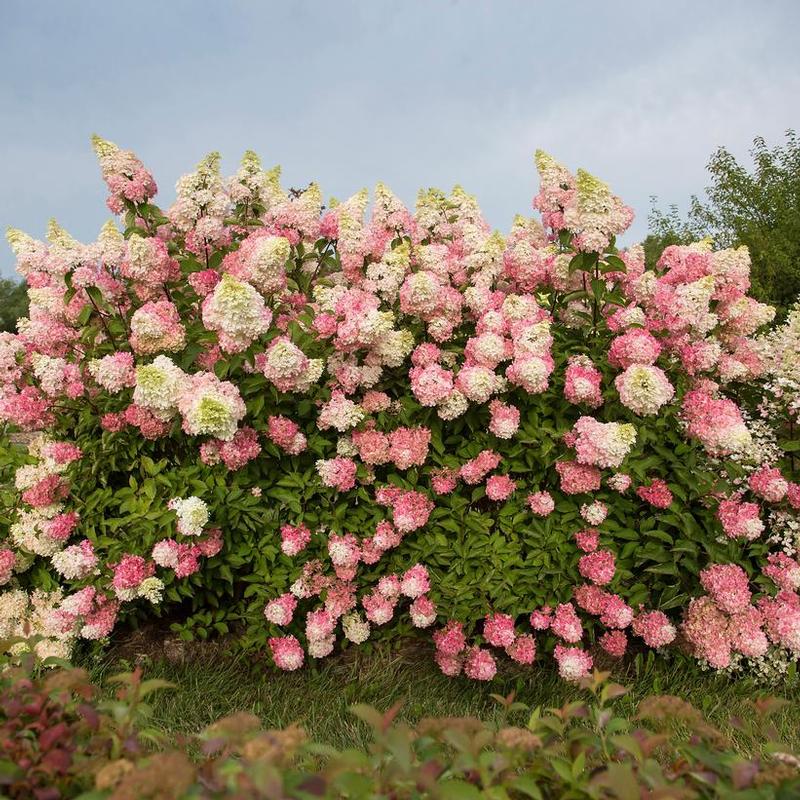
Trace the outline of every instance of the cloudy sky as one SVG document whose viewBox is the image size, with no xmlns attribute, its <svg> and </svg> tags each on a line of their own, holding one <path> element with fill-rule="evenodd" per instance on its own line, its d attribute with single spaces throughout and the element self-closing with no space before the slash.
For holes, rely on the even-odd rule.
<svg viewBox="0 0 800 800">
<path fill-rule="evenodd" d="M 244 149 L 256 149 L 267 165 L 282 164 L 285 185 L 301 186 L 318 179 L 325 194 L 342 198 L 381 179 L 411 205 L 419 187 L 463 185 L 478 196 L 489 223 L 505 231 L 515 213 L 528 213 L 536 184 L 531 155 L 540 146 L 573 168 L 581 165 L 603 178 L 638 212 L 632 239 L 645 235 L 650 196 L 685 207 L 689 196 L 706 186 L 705 163 L 720 144 L 743 156 L 757 133 L 777 144 L 786 128 L 800 128 L 800 50 L 797 45 L 800 4 L 797 0 L 659 2 L 495 0 L 348 0 L 295 2 L 140 0 L 134 3 L 3 0 L 0 4 L 0 222 L 42 237 L 48 217 L 54 217 L 77 238 L 90 241 L 109 214 L 88 136 L 94 131 L 136 152 L 157 177 L 162 207 L 172 202 L 174 181 L 210 150 L 222 151 L 224 171 L 232 173 Z M 10 251 L 0 248 L 0 272 L 11 273 Z"/>
</svg>

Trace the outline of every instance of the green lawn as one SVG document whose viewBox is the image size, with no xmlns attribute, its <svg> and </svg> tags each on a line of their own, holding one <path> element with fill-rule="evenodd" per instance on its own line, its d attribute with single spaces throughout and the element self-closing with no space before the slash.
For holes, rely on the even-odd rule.
<svg viewBox="0 0 800 800">
<path fill-rule="evenodd" d="M 580 690 L 560 680 L 548 664 L 522 669 L 505 663 L 495 680 L 486 684 L 444 677 L 433 662 L 430 649 L 420 646 L 393 647 L 375 646 L 369 651 L 354 649 L 293 673 L 279 673 L 267 662 L 225 652 L 223 648 L 213 644 L 192 646 L 182 660 L 168 660 L 160 654 L 141 657 L 146 677 L 160 677 L 176 684 L 177 689 L 160 693 L 153 698 L 156 725 L 169 733 L 195 732 L 220 717 L 238 711 L 250 711 L 260 716 L 267 727 L 281 727 L 299 720 L 314 739 L 338 746 L 363 744 L 369 740 L 367 728 L 347 711 L 354 703 L 366 703 L 384 710 L 401 700 L 400 718 L 412 722 L 427 716 L 477 716 L 489 721 L 499 714 L 499 704 L 490 695 L 515 692 L 517 699 L 531 706 L 559 706 L 576 697 Z M 681 658 L 667 661 L 633 661 L 612 677 L 632 690 L 619 701 L 618 711 L 633 715 L 640 699 L 648 693 L 674 694 L 694 704 L 744 752 L 752 752 L 759 744 L 729 724 L 731 716 L 753 717 L 747 701 L 759 695 L 778 694 L 791 702 L 774 718 L 781 740 L 800 749 L 800 687 L 796 683 L 770 691 L 747 682 L 700 672 Z M 112 650 L 88 666 L 94 678 L 102 682 L 104 677 L 131 668 L 133 653 Z"/>
</svg>

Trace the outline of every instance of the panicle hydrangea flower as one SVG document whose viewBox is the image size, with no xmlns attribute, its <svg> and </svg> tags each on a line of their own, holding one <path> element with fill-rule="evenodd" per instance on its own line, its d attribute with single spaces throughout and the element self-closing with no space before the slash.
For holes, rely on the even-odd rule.
<svg viewBox="0 0 800 800">
<path fill-rule="evenodd" d="M 700 386 L 686 393 L 683 399 L 681 413 L 687 425 L 687 432 L 690 437 L 698 439 L 710 455 L 718 457 L 747 452 L 752 447 L 752 437 L 742 417 L 740 410 L 734 402 L 726 398 L 715 397 L 710 387 Z"/>
<path fill-rule="evenodd" d="M 622 473 L 616 473 L 607 479 L 608 486 L 616 492 L 623 493 L 630 487 L 632 480 L 629 475 Z"/>
<path fill-rule="evenodd" d="M 658 477 L 651 480 L 649 485 L 637 487 L 636 494 L 655 508 L 664 509 L 668 508 L 673 502 L 673 495 L 666 482 Z"/>
<path fill-rule="evenodd" d="M 258 231 L 243 240 L 238 250 L 226 257 L 223 267 L 233 276 L 252 285 L 265 296 L 281 292 L 286 286 L 286 264 L 291 254 L 291 244 L 288 239 L 282 236 L 274 236 L 265 231 Z"/>
<path fill-rule="evenodd" d="M 320 430 L 334 428 L 341 433 L 357 425 L 364 417 L 364 412 L 358 405 L 345 396 L 343 392 L 337 390 L 332 393 L 331 399 L 323 405 L 318 416 L 317 425 Z"/>
<path fill-rule="evenodd" d="M 245 427 L 237 430 L 230 441 L 215 439 L 210 440 L 201 445 L 200 451 L 203 464 L 212 465 L 222 462 L 231 472 L 240 469 L 260 454 L 261 446 L 258 441 L 258 434 L 253 428 Z"/>
<path fill-rule="evenodd" d="M 627 331 L 613 340 L 608 352 L 609 363 L 613 366 L 625 370 L 634 364 L 647 365 L 654 364 L 661 352 L 661 346 L 657 339 L 648 331 L 638 328 L 634 328 Z"/>
<path fill-rule="evenodd" d="M 267 620 L 272 623 L 282 627 L 291 624 L 298 601 L 291 593 L 285 593 L 280 596 L 268 602 L 264 610 L 264 615 Z"/>
<path fill-rule="evenodd" d="M 412 602 L 409 608 L 409 612 L 413 625 L 418 628 L 426 628 L 433 624 L 436 620 L 437 612 L 436 605 L 431 601 L 427 595 L 421 595 Z"/>
<path fill-rule="evenodd" d="M 599 543 L 599 531 L 593 528 L 589 528 L 580 531 L 575 534 L 575 539 L 577 547 L 584 552 L 589 553 L 596 551 Z"/>
<path fill-rule="evenodd" d="M 599 642 L 603 650 L 612 657 L 619 658 L 624 656 L 627 648 L 628 640 L 626 634 L 621 630 L 606 631 L 600 638 Z"/>
<path fill-rule="evenodd" d="M 427 569 L 422 564 L 416 564 L 405 572 L 401 578 L 400 589 L 401 593 L 410 598 L 415 599 L 427 593 L 430 589 L 430 581 Z"/>
<path fill-rule="evenodd" d="M 632 425 L 612 422 L 603 424 L 590 416 L 581 416 L 575 424 L 572 431 L 578 463 L 594 465 L 603 468 L 614 468 L 619 467 L 636 441 L 636 431 Z"/>
<path fill-rule="evenodd" d="M 149 286 L 158 286 L 176 280 L 180 275 L 179 263 L 169 255 L 165 241 L 156 238 L 134 235 L 127 242 L 125 255 L 120 265 L 120 271 L 122 275 L 130 279 Z"/>
<path fill-rule="evenodd" d="M 516 488 L 516 482 L 506 475 L 496 475 L 488 478 L 486 482 L 486 496 L 490 499 L 496 501 L 502 501 L 508 499 Z"/>
<path fill-rule="evenodd" d="M 467 484 L 474 485 L 480 483 L 488 473 L 494 469 L 499 465 L 501 458 L 498 454 L 491 450 L 484 450 L 475 457 L 462 465 L 459 471 L 459 475 Z"/>
<path fill-rule="evenodd" d="M 6 584 L 11 580 L 17 561 L 16 555 L 13 550 L 6 548 L 2 548 L 0 551 L 0 585 Z"/>
<path fill-rule="evenodd" d="M 681 629 L 684 636 L 693 649 L 696 656 L 708 662 L 709 665 L 717 669 L 723 669 L 729 666 L 731 658 L 731 640 L 729 632 L 729 618 L 717 605 L 711 597 L 704 596 L 692 599 L 685 613 Z"/>
<path fill-rule="evenodd" d="M 518 663 L 526 665 L 532 664 L 536 656 L 536 642 L 534 637 L 528 634 L 523 634 L 515 638 L 513 642 L 505 647 L 505 651 L 510 658 Z"/>
<path fill-rule="evenodd" d="M 630 625 L 633 619 L 634 615 L 633 609 L 618 595 L 614 594 L 609 594 L 603 597 L 600 621 L 605 627 L 622 629 Z"/>
<path fill-rule="evenodd" d="M 51 560 L 54 569 L 67 580 L 79 580 L 93 574 L 97 566 L 98 560 L 91 543 L 87 538 L 78 543 L 67 547 L 63 550 L 52 555 Z M 4 582 L 0 577 L 0 583 Z"/>
<path fill-rule="evenodd" d="M 369 623 L 358 612 L 353 612 L 346 615 L 342 618 L 342 627 L 344 635 L 347 639 L 355 644 L 361 644 L 369 638 L 371 630 Z"/>
<path fill-rule="evenodd" d="M 646 612 L 642 612 L 635 616 L 631 624 L 632 631 L 637 636 L 643 639 L 647 646 L 653 648 L 663 647 L 673 642 L 678 632 L 664 613 L 657 610 Z"/>
<path fill-rule="evenodd" d="M 489 651 L 476 646 L 468 649 L 464 662 L 463 671 L 469 679 L 485 681 L 491 680 L 495 676 L 497 669 L 495 659 Z"/>
<path fill-rule="evenodd" d="M 237 353 L 243 351 L 253 342 L 268 331 L 272 320 L 272 313 L 265 305 L 263 298 L 253 286 L 226 273 L 205 298 L 202 305 L 202 318 L 204 326 L 210 330 L 216 331 L 221 349 L 228 353 Z"/>
<path fill-rule="evenodd" d="M 299 669 L 302 665 L 304 661 L 304 652 L 302 647 L 296 637 L 290 635 L 283 637 L 273 637 L 269 639 L 268 643 L 276 666 L 280 669 L 287 671 L 293 671 Z"/>
<path fill-rule="evenodd" d="M 413 490 L 411 491 L 401 491 L 391 503 L 394 525 L 400 533 L 407 533 L 418 529 L 426 524 L 435 504 L 424 495 Z"/>
<path fill-rule="evenodd" d="M 186 338 L 185 329 L 181 321 L 179 311 L 173 303 L 167 300 L 148 301 L 135 311 L 130 320 L 130 335 L 129 339 L 131 346 L 136 353 L 145 355 L 163 352 L 177 352 L 185 348 Z"/>
<path fill-rule="evenodd" d="M 602 524 L 605 520 L 608 514 L 608 507 L 603 503 L 599 501 L 595 501 L 589 504 L 583 504 L 580 510 L 580 514 L 583 519 L 592 526 L 597 526 Z"/>
<path fill-rule="evenodd" d="M 788 483 L 781 473 L 780 469 L 776 468 L 771 468 L 767 465 L 763 465 L 758 470 L 751 474 L 748 480 L 748 485 L 755 494 L 768 502 L 775 503 L 781 502 L 785 497 L 788 490 Z"/>
<path fill-rule="evenodd" d="M 435 362 L 421 366 L 415 366 L 410 369 L 409 374 L 411 389 L 415 397 L 423 406 L 432 407 L 442 404 L 451 396 L 454 388 L 454 377 L 453 372 L 444 368 Z"/>
<path fill-rule="evenodd" d="M 268 419 L 267 435 L 272 442 L 290 455 L 298 455 L 307 449 L 307 440 L 297 423 L 286 417 L 279 415 L 270 415 Z"/>
<path fill-rule="evenodd" d="M 360 431 L 353 431 L 351 438 L 361 460 L 367 465 L 378 465 L 388 463 L 391 459 L 389 438 L 386 434 L 371 428 Z"/>
<path fill-rule="evenodd" d="M 184 372 L 171 361 L 167 356 L 159 355 L 149 364 L 141 365 L 136 368 L 136 384 L 133 395 L 134 404 L 150 411 L 160 419 L 166 420 L 173 416 L 176 410 L 179 396 L 183 389 L 183 384 L 187 377 Z"/>
<path fill-rule="evenodd" d="M 136 203 L 145 203 L 157 193 L 157 186 L 153 178 L 133 152 L 121 149 L 115 144 L 96 135 L 92 135 L 92 145 L 100 164 L 102 176 L 110 192 L 107 202 L 109 209 L 116 214 L 122 213 L 125 208 L 125 201 Z"/>
<path fill-rule="evenodd" d="M 360 557 L 360 548 L 357 538 L 351 534 L 338 535 L 333 533 L 329 535 L 328 546 L 328 554 L 334 566 L 341 567 L 353 567 L 358 564 Z"/>
<path fill-rule="evenodd" d="M 382 625 L 387 623 L 393 618 L 396 601 L 390 600 L 376 590 L 371 593 L 362 597 L 361 602 L 368 620 L 375 625 Z"/>
<path fill-rule="evenodd" d="M 703 587 L 718 606 L 724 611 L 731 614 L 741 611 L 750 604 L 751 596 L 748 577 L 742 568 L 735 564 L 713 564 L 700 572 L 700 581 Z"/>
<path fill-rule="evenodd" d="M 421 427 L 411 428 L 402 427 L 396 429 L 389 434 L 388 440 L 391 459 L 398 469 L 407 469 L 413 466 L 421 466 L 426 462 L 431 436 L 430 428 Z"/>
<path fill-rule="evenodd" d="M 212 373 L 197 373 L 185 377 L 181 384 L 176 404 L 183 421 L 183 430 L 190 435 L 208 435 L 227 443 L 233 439 L 239 422 L 246 415 L 246 407 L 235 385 L 227 381 L 222 381 Z"/>
<path fill-rule="evenodd" d="M 795 559 L 791 558 L 784 553 L 771 553 L 767 557 L 768 564 L 762 570 L 763 574 L 770 578 L 782 591 L 793 592 L 800 588 L 800 565 Z"/>
<path fill-rule="evenodd" d="M 578 405 L 585 405 L 591 408 L 596 408 L 603 404 L 601 389 L 602 375 L 589 358 L 583 354 L 569 357 L 565 375 L 564 395 L 568 402 Z"/>
<path fill-rule="evenodd" d="M 564 679 L 572 682 L 576 682 L 585 677 L 590 673 L 593 665 L 593 659 L 587 652 L 578 647 L 566 647 L 560 644 L 555 647 L 554 654 L 558 667 L 559 675 Z"/>
<path fill-rule="evenodd" d="M 608 583 L 613 579 L 615 572 L 615 558 L 612 552 L 605 550 L 597 550 L 581 557 L 579 561 L 579 571 L 581 575 L 594 583 L 598 585 L 604 585 Z"/>
<path fill-rule="evenodd" d="M 112 394 L 116 394 L 124 389 L 133 387 L 136 383 L 136 372 L 132 354 L 124 352 L 117 352 L 98 359 L 92 359 L 88 365 L 89 373 L 99 386 Z"/>
<path fill-rule="evenodd" d="M 191 496 L 187 498 L 174 498 L 169 501 L 168 508 L 176 513 L 177 519 L 177 529 L 180 534 L 190 536 L 199 536 L 209 520 L 209 510 L 207 504 L 197 496 Z"/>
<path fill-rule="evenodd" d="M 560 489 L 567 494 L 576 494 L 592 492 L 600 489 L 601 481 L 601 472 L 596 466 L 586 465 L 573 461 L 557 461 L 555 466 L 560 478 Z"/>
<path fill-rule="evenodd" d="M 319 379 L 323 370 L 323 362 L 319 359 L 308 359 L 301 349 L 291 342 L 290 338 L 283 336 L 279 336 L 272 340 L 266 351 L 256 356 L 256 366 L 277 389 L 282 392 L 307 392 Z"/>
<path fill-rule="evenodd" d="M 316 461 L 316 469 L 324 485 L 333 488 L 343 492 L 351 489 L 355 486 L 357 467 L 356 463 L 350 458 L 337 457 L 333 459 L 320 459 Z"/>
<path fill-rule="evenodd" d="M 512 438 L 519 428 L 520 420 L 520 412 L 516 407 L 501 402 L 497 400 L 492 400 L 489 406 L 491 417 L 489 426 L 489 430 L 497 437 L 503 439 L 508 439 Z"/>
<path fill-rule="evenodd" d="M 581 640 L 583 631 L 581 622 L 575 611 L 574 606 L 570 603 L 565 603 L 557 605 L 549 627 L 558 637 L 568 642 L 576 642 Z"/>
<path fill-rule="evenodd" d="M 298 526 L 285 525 L 280 528 L 281 544 L 281 549 L 285 555 L 292 557 L 303 551 L 311 541 L 311 532 L 306 526 L 302 525 Z"/>
<path fill-rule="evenodd" d="M 456 656 L 462 653 L 466 647 L 466 638 L 463 631 L 462 623 L 451 619 L 444 627 L 434 632 L 433 637 L 434 644 L 438 652 L 449 657 Z"/>
<path fill-rule="evenodd" d="M 629 367 L 615 379 L 615 385 L 619 394 L 621 403 L 639 416 L 649 416 L 657 414 L 659 410 L 673 398 L 675 392 L 666 375 L 659 367 L 638 364 L 634 364 Z"/>
<path fill-rule="evenodd" d="M 490 644 L 497 647 L 509 647 L 514 641 L 516 636 L 514 623 L 514 619 L 509 615 L 497 612 L 497 613 L 487 615 L 484 619 L 483 634 L 486 641 Z"/>
<path fill-rule="evenodd" d="M 546 491 L 540 491 L 529 494 L 527 498 L 527 503 L 533 513 L 542 517 L 546 517 L 554 511 L 555 507 L 555 502 L 551 494 Z"/>
</svg>

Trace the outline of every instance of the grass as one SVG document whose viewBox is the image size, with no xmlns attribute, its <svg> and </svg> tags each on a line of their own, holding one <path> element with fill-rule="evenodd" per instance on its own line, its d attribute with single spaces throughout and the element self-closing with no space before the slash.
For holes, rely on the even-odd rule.
<svg viewBox="0 0 800 800">
<path fill-rule="evenodd" d="M 500 706 L 491 695 L 514 692 L 517 699 L 530 706 L 558 707 L 580 695 L 580 690 L 561 680 L 547 665 L 525 670 L 505 665 L 495 680 L 489 683 L 447 678 L 438 671 L 427 648 L 374 646 L 368 651 L 354 649 L 293 673 L 280 673 L 263 661 L 229 653 L 215 645 L 198 645 L 180 662 L 154 654 L 144 658 L 145 676 L 163 678 L 176 684 L 176 689 L 159 693 L 153 698 L 154 724 L 169 734 L 197 732 L 220 717 L 242 710 L 257 714 L 267 727 L 282 727 L 299 720 L 314 739 L 340 747 L 365 745 L 370 737 L 366 726 L 347 711 L 350 705 L 363 702 L 383 710 L 402 701 L 399 718 L 411 723 L 428 716 L 476 716 L 488 721 L 499 718 Z M 800 688 L 796 684 L 772 693 L 747 681 L 697 671 L 681 658 L 671 661 L 656 660 L 628 662 L 624 671 L 618 671 L 611 677 L 630 688 L 630 693 L 618 701 L 617 712 L 633 715 L 640 700 L 647 694 L 672 694 L 691 702 L 728 736 L 736 748 L 747 754 L 757 750 L 760 743 L 730 724 L 731 717 L 753 717 L 749 701 L 758 695 L 780 694 L 790 702 L 773 719 L 781 739 L 794 749 L 800 749 Z M 105 677 L 133 667 L 128 658 L 112 650 L 89 667 L 94 679 L 102 683 Z"/>
</svg>

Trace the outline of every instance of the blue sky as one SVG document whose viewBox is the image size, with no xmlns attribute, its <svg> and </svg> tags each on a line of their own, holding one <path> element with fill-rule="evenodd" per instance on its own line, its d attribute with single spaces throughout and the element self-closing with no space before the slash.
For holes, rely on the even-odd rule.
<svg viewBox="0 0 800 800">
<path fill-rule="evenodd" d="M 706 185 L 705 165 L 711 152 L 722 143 L 743 156 L 756 133 L 777 144 L 786 128 L 800 128 L 800 52 L 797 46 L 800 1 L 638 2 L 471 0 L 294 2 L 139 0 L 134 4 L 3 0 L 0 4 L 0 222 L 41 237 L 51 215 L 81 240 L 91 240 L 108 216 L 104 189 L 88 140 L 93 131 L 135 151 L 157 177 L 161 206 L 171 203 L 175 180 L 210 150 L 222 151 L 224 171 L 232 172 L 245 148 L 256 149 L 267 165 L 282 164 L 287 187 L 319 180 L 326 196 L 344 197 L 381 179 L 412 205 L 419 187 L 461 185 L 477 195 L 490 224 L 505 231 L 515 213 L 528 213 L 537 182 L 530 155 L 541 146 L 571 167 L 583 166 L 603 178 L 638 212 L 631 239 L 644 236 L 650 195 L 682 206 Z M 9 250 L 0 248 L 0 272 L 10 274 L 13 260 Z"/>
</svg>

